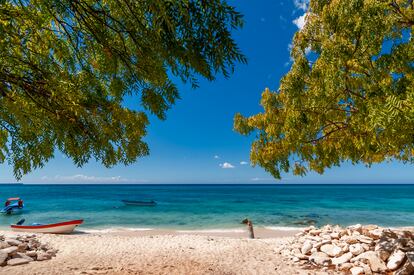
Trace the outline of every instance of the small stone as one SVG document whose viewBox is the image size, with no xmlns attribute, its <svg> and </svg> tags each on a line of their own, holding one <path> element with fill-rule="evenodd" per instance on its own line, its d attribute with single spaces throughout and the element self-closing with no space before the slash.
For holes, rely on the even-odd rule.
<svg viewBox="0 0 414 275">
<path fill-rule="evenodd" d="M 48 260 L 51 258 L 51 255 L 47 254 L 46 252 L 40 251 L 37 254 L 37 261 L 41 261 Z"/>
<path fill-rule="evenodd" d="M 334 232 L 330 234 L 330 237 L 333 239 L 339 239 L 340 237 L 339 233 L 338 232 Z"/>
<path fill-rule="evenodd" d="M 15 258 L 11 259 L 7 261 L 7 265 L 13 266 L 18 265 L 25 264 L 31 262 L 27 259 L 23 258 Z"/>
<path fill-rule="evenodd" d="M 27 250 L 28 244 L 26 243 L 22 243 L 17 246 L 19 252 L 23 252 Z"/>
<path fill-rule="evenodd" d="M 343 264 L 338 264 L 337 267 L 338 270 L 341 271 L 347 271 L 349 270 L 354 266 L 350 263 L 341 263 Z"/>
<path fill-rule="evenodd" d="M 311 242 L 307 240 L 307 241 L 304 242 L 303 245 L 301 249 L 301 253 L 305 255 L 309 253 L 310 253 L 310 252 L 312 248 L 312 244 Z"/>
<path fill-rule="evenodd" d="M 292 258 L 293 262 L 298 262 L 301 260 L 297 257 L 294 257 Z"/>
<path fill-rule="evenodd" d="M 369 265 L 365 264 L 361 264 L 361 266 L 364 270 L 364 275 L 372 275 L 372 271 Z"/>
<path fill-rule="evenodd" d="M 386 265 L 385 264 L 378 256 L 374 251 L 368 251 L 359 255 L 355 258 L 351 259 L 351 262 L 356 261 L 356 260 L 363 261 L 365 260 L 369 262 L 371 269 L 374 272 L 384 273 L 387 269 Z"/>
<path fill-rule="evenodd" d="M 358 255 L 359 255 L 365 251 L 361 244 L 357 243 L 358 244 L 352 244 L 349 246 L 349 250 L 352 254 L 357 256 Z"/>
<path fill-rule="evenodd" d="M 375 229 L 368 231 L 365 235 L 374 239 L 375 240 L 377 240 L 381 238 L 383 231 L 382 229 Z"/>
<path fill-rule="evenodd" d="M 405 258 L 405 254 L 404 252 L 400 250 L 395 250 L 388 259 L 387 268 L 393 271 L 395 270 L 401 265 Z"/>
<path fill-rule="evenodd" d="M 337 265 L 342 264 L 347 262 L 352 258 L 353 254 L 351 252 L 347 252 L 349 253 L 346 253 L 339 257 L 333 258 L 332 259 L 332 264 Z"/>
<path fill-rule="evenodd" d="M 0 250 L 0 254 L 2 252 L 8 253 L 6 254 L 11 255 L 15 253 L 16 251 L 17 253 L 18 248 L 15 246 L 11 246 L 7 248 L 5 248 Z"/>
<path fill-rule="evenodd" d="M 20 258 L 27 259 L 29 261 L 33 261 L 33 258 L 26 255 L 26 254 L 19 252 L 17 252 L 16 255 L 13 256 L 13 258 Z"/>
<path fill-rule="evenodd" d="M 351 274 L 354 275 L 360 275 L 364 274 L 364 270 L 363 268 L 358 266 L 359 267 L 352 267 L 350 270 Z"/>
<path fill-rule="evenodd" d="M 0 241 L 0 249 L 3 249 L 9 247 L 11 246 L 6 242 L 4 241 Z"/>
<path fill-rule="evenodd" d="M 362 233 L 362 225 L 360 224 L 356 224 L 354 225 L 348 226 L 348 230 L 349 229 L 352 231 L 356 231 L 360 233 Z"/>
<path fill-rule="evenodd" d="M 369 244 L 369 245 L 373 243 L 373 239 L 369 237 L 362 235 L 361 235 L 357 237 L 357 240 L 360 242 L 364 243 Z"/>
<path fill-rule="evenodd" d="M 315 236 L 319 235 L 322 231 L 318 229 L 312 229 L 314 230 L 310 230 L 309 233 L 310 234 L 314 236 Z"/>
<path fill-rule="evenodd" d="M 0 265 L 4 265 L 8 257 L 8 254 L 5 252 L 1 252 L 0 255 Z"/>
<path fill-rule="evenodd" d="M 19 246 L 17 245 L 21 244 L 21 242 L 15 239 L 9 238 L 10 239 L 5 239 L 5 242 L 12 246 Z"/>
<path fill-rule="evenodd" d="M 27 250 L 26 255 L 30 257 L 35 258 L 37 255 L 36 251 L 28 251 Z"/>
<path fill-rule="evenodd" d="M 321 246 L 320 250 L 328 255 L 332 257 L 336 257 L 340 255 L 342 253 L 342 249 L 340 247 L 330 244 L 326 244 L 322 246 Z"/>
<path fill-rule="evenodd" d="M 328 255 L 322 252 L 315 252 L 317 253 L 313 253 L 309 258 L 309 261 L 315 263 L 316 265 L 323 266 L 327 264 L 329 265 L 331 262 L 331 260 Z"/>
</svg>

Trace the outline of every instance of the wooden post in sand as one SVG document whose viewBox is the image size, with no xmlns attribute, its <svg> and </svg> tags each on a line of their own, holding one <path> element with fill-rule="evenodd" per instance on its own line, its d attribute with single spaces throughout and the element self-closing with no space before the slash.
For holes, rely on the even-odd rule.
<svg viewBox="0 0 414 275">
<path fill-rule="evenodd" d="M 251 220 L 250 222 L 250 220 L 246 218 L 246 220 L 245 218 L 242 222 L 242 224 L 246 224 L 248 228 L 249 236 L 249 238 L 253 239 L 255 238 L 254 235 L 253 224 Z"/>
</svg>

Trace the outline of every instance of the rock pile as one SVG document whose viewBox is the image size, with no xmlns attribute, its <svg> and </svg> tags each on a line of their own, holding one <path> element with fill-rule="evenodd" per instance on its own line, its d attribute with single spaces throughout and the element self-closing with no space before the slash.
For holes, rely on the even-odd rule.
<svg viewBox="0 0 414 275">
<path fill-rule="evenodd" d="M 327 225 L 321 228 L 317 228 L 312 226 L 297 234 L 295 238 L 287 246 L 279 248 L 278 252 L 289 259 L 305 268 L 321 268 L 324 270 L 336 270 L 340 272 L 356 275 L 363 274 L 384 274 L 405 275 L 414 274 L 414 232 L 410 231 L 385 229 L 374 225 L 363 225 L 358 224 L 344 228 L 336 226 Z"/>
<path fill-rule="evenodd" d="M 25 264 L 34 261 L 39 261 L 48 260 L 55 256 L 58 250 L 50 248 L 47 244 L 41 244 L 36 237 L 36 235 L 10 236 L 5 237 L 0 235 L 0 266 L 4 266 L 7 265 L 11 266 Z"/>
</svg>

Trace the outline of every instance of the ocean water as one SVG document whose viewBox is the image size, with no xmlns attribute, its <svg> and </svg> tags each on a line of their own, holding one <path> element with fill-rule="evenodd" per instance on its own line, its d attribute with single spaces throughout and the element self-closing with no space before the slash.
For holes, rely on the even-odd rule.
<svg viewBox="0 0 414 275">
<path fill-rule="evenodd" d="M 264 185 L 88 185 L 0 185 L 0 199 L 5 200 L 9 197 L 19 196 L 24 200 L 25 208 L 21 214 L 0 215 L 0 227 L 6 227 L 24 217 L 27 223 L 49 223 L 72 219 L 85 219 L 83 229 L 134 228 L 159 228 L 184 230 L 205 229 L 209 230 L 242 228 L 241 220 L 247 217 L 257 226 L 266 227 L 302 227 L 312 224 L 318 225 L 331 224 L 349 225 L 357 223 L 368 224 L 377 224 L 385 226 L 414 226 L 414 185 L 286 185 L 280 184 Z M 125 206 L 120 199 L 138 200 L 153 199 L 159 204 L 154 207 Z"/>
</svg>

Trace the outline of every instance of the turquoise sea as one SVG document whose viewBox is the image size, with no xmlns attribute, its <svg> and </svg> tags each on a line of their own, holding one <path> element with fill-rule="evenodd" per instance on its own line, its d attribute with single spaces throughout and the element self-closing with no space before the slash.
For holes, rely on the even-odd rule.
<svg viewBox="0 0 414 275">
<path fill-rule="evenodd" d="M 246 217 L 250 218 L 256 226 L 271 227 L 303 227 L 311 224 L 322 225 L 327 223 L 345 225 L 358 223 L 367 224 L 377 224 L 387 226 L 414 226 L 414 185 L 362 185 L 285 185 L 281 184 L 265 185 L 130 185 L 43 185 L 9 184 L 11 185 L 0 185 L 0 199 L 4 200 L 10 197 L 19 196 L 24 200 L 25 206 L 23 213 L 16 215 L 0 215 L 0 226 L 5 227 L 24 217 L 27 223 L 46 223 L 72 219 L 85 219 L 84 229 L 103 229 L 124 227 L 131 228 L 200 229 L 229 229 L 241 227 L 240 221 Z M 154 207 L 143 207 L 125 206 L 120 199 L 138 200 L 153 199 L 159 204 Z"/>
</svg>

